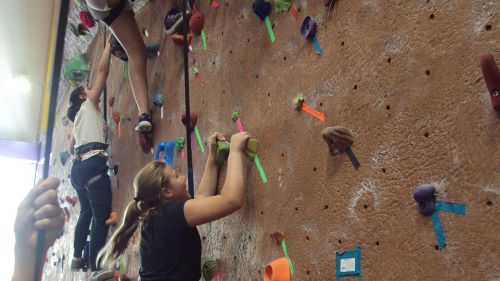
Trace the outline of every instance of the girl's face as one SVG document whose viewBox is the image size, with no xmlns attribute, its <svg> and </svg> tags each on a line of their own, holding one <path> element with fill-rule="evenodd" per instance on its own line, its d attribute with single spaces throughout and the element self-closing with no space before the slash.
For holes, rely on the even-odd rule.
<svg viewBox="0 0 500 281">
<path fill-rule="evenodd" d="M 175 170 L 170 167 L 166 166 L 166 174 L 168 175 L 169 179 L 169 185 L 166 189 L 167 193 L 163 193 L 166 200 L 167 199 L 175 199 L 182 198 L 189 199 L 190 197 L 189 193 L 187 192 L 186 185 L 186 177 L 184 176 L 180 176 Z"/>
</svg>

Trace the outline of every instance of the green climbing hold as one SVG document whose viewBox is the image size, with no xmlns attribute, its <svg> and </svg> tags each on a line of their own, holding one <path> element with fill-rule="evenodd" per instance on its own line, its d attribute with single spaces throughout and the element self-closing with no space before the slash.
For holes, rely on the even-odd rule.
<svg viewBox="0 0 500 281">
<path fill-rule="evenodd" d="M 230 150 L 230 143 L 227 141 L 217 141 L 217 146 L 216 161 L 218 165 L 222 165 L 226 160 L 229 154 Z"/>
<path fill-rule="evenodd" d="M 303 98 L 302 94 L 297 95 L 294 99 L 293 102 L 295 109 L 300 110 L 301 110 L 302 105 L 304 102 L 304 96 Z"/>
<path fill-rule="evenodd" d="M 76 86 L 80 84 L 85 78 L 88 74 L 90 69 L 87 60 L 86 55 L 82 54 L 77 56 L 76 56 L 67 61 L 63 68 L 63 76 L 65 80 L 69 82 L 72 86 Z"/>
<path fill-rule="evenodd" d="M 60 160 L 63 166 L 65 166 L 65 165 L 67 161 L 70 157 L 70 153 L 68 151 L 64 151 L 59 154 L 60 158 Z"/>
<path fill-rule="evenodd" d="M 289 9 L 291 5 L 291 0 L 274 0 L 275 4 L 275 11 L 276 13 L 287 12 Z"/>
<path fill-rule="evenodd" d="M 175 148 L 177 152 L 181 152 L 184 146 L 185 142 L 185 138 L 183 137 L 177 137 L 176 139 Z"/>
<path fill-rule="evenodd" d="M 239 118 L 239 112 L 236 111 L 232 113 L 232 120 L 235 121 Z"/>
<path fill-rule="evenodd" d="M 213 278 L 218 265 L 217 261 L 214 259 L 210 259 L 206 261 L 205 261 L 202 267 L 203 279 L 206 281 L 211 281 Z"/>
<path fill-rule="evenodd" d="M 193 67 L 193 71 L 195 75 L 198 75 L 199 73 L 199 69 L 197 67 Z"/>
</svg>

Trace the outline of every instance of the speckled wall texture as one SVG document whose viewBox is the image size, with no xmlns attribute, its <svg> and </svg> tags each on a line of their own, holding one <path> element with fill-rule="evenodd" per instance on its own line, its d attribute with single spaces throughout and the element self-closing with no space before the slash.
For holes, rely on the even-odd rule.
<svg viewBox="0 0 500 281">
<path fill-rule="evenodd" d="M 489 51 L 500 61 L 500 2 L 472 0 L 439 1 L 433 0 L 392 1 L 374 0 L 337 1 L 329 16 L 321 1 L 294 1 L 295 8 L 300 7 L 298 22 L 289 14 L 270 14 L 277 41 L 271 43 L 265 26 L 252 11 L 251 1 L 225 0 L 218 9 L 210 8 L 206 1 L 201 1 L 201 9 L 206 15 L 207 50 L 203 49 L 201 38 L 195 37 L 192 43 L 197 67 L 207 83 L 203 88 L 190 72 L 191 110 L 198 113 L 198 127 L 204 139 L 213 132 L 234 133 L 238 128 L 231 119 L 232 111 L 238 111 L 245 128 L 259 140 L 258 153 L 269 181 L 263 184 L 254 165 L 250 165 L 245 205 L 238 213 L 199 228 L 203 246 L 203 256 L 223 259 L 227 280 L 261 280 L 265 264 L 284 255 L 269 235 L 275 231 L 284 232 L 289 254 L 296 269 L 291 280 L 335 280 L 335 252 L 349 250 L 359 244 L 362 252 L 362 280 L 500 280 L 500 120 L 492 108 L 479 65 L 479 53 Z M 173 2 L 155 0 L 146 5 L 136 14 L 140 27 L 149 30 L 145 42 L 160 42 L 160 56 L 148 62 L 150 93 L 164 92 L 164 120 L 154 108 L 155 144 L 181 136 L 186 132 L 179 119 L 184 107 L 184 86 L 182 52 L 163 32 L 163 19 Z M 137 170 L 154 156 L 140 152 L 136 134 L 132 129 L 137 113 L 127 78 L 122 77 L 120 61 L 113 59 L 107 94 L 116 97 L 115 109 L 132 117 L 132 122 L 123 122 L 121 138 L 112 135 L 112 164 L 120 164 L 119 189 L 115 184 L 113 208 L 120 213 L 132 197 L 132 179 Z M 420 216 L 410 191 L 420 183 L 433 183 L 438 189 L 438 200 L 466 203 L 467 215 L 440 214 L 448 245 L 442 250 L 436 250 L 437 243 L 431 219 Z M 354 132 L 354 150 L 362 167 L 356 172 L 346 155 L 331 157 L 320 133 L 323 128 L 335 125 L 346 126 Z M 47 280 L 82 280 L 86 275 L 70 273 L 68 263 L 71 255 L 72 235 L 78 211 L 77 205 L 68 224 L 68 234 L 53 247 L 59 255 L 66 254 L 65 270 L 53 269 L 46 270 Z M 323 49 L 323 57 L 316 55 L 312 43 L 303 39 L 299 32 L 303 17 L 312 16 L 318 24 L 317 37 Z M 326 114 L 326 122 L 322 122 L 305 113 L 294 111 L 292 100 L 300 92 L 308 105 Z M 206 157 L 194 142 L 193 148 L 195 184 L 199 183 Z M 128 250 L 128 274 L 138 276 L 138 250 L 136 244 Z M 71 129 L 58 122 L 55 154 L 66 149 L 66 134 Z M 102 38 L 89 52 L 96 63 L 102 50 Z M 63 168 L 58 161 L 53 172 L 67 178 L 70 164 Z M 174 166 L 182 172 L 186 172 L 186 161 L 176 154 Z M 74 194 L 67 181 L 60 192 Z M 64 114 L 67 104 L 65 100 L 58 113 Z M 112 132 L 117 126 L 110 122 Z"/>
</svg>

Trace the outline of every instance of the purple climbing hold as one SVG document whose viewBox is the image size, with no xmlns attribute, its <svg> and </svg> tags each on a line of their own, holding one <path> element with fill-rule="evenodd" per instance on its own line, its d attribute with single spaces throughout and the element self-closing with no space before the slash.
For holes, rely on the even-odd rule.
<svg viewBox="0 0 500 281">
<path fill-rule="evenodd" d="M 252 6 L 254 13 L 259 17 L 261 21 L 264 21 L 266 17 L 270 14 L 272 8 L 271 3 L 267 2 L 266 2 L 263 0 L 255 0 Z"/>
<path fill-rule="evenodd" d="M 419 212 L 424 216 L 431 216 L 434 210 L 435 204 L 435 202 L 433 201 L 429 201 L 425 202 L 419 202 L 418 205 Z"/>
<path fill-rule="evenodd" d="M 418 186 L 413 190 L 413 197 L 418 203 L 425 202 L 434 201 L 435 199 L 435 187 L 431 184 L 422 184 Z"/>
<path fill-rule="evenodd" d="M 301 27 L 301 33 L 304 38 L 309 39 L 313 39 L 316 33 L 316 30 L 317 26 L 315 22 L 312 17 L 308 16 L 306 16 Z"/>
</svg>

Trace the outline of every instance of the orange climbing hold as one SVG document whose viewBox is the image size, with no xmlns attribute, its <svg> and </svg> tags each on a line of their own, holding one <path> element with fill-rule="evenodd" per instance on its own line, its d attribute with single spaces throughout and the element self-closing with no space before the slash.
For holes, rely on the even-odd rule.
<svg viewBox="0 0 500 281">
<path fill-rule="evenodd" d="M 118 214 L 114 211 L 110 213 L 110 217 L 105 221 L 106 225 L 116 225 L 118 221 Z"/>
</svg>

